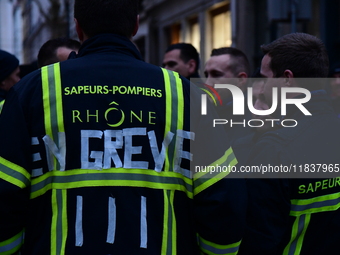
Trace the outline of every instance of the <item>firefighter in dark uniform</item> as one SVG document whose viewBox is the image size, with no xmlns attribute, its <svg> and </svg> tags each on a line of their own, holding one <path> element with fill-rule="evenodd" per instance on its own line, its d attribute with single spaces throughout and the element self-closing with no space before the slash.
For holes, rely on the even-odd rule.
<svg viewBox="0 0 340 255">
<path fill-rule="evenodd" d="M 0 50 L 0 112 L 1 112 L 7 92 L 9 91 L 11 87 L 15 85 L 20 79 L 19 72 L 20 74 L 19 61 L 14 55 L 2 50 Z"/>
<path fill-rule="evenodd" d="M 295 120 L 298 124 L 294 127 L 283 127 L 267 132 L 258 139 L 251 153 L 247 165 L 277 169 L 270 173 L 249 175 L 247 181 L 248 199 L 247 230 L 241 245 L 239 254 L 299 254 L 303 255 L 326 254 L 334 254 L 338 247 L 340 220 L 340 182 L 339 178 L 340 168 L 340 122 L 334 113 L 331 103 L 323 87 L 326 83 L 326 79 L 318 79 L 327 77 L 328 71 L 328 58 L 326 50 L 321 40 L 311 35 L 299 33 L 285 35 L 270 44 L 261 47 L 265 55 L 262 60 L 261 71 L 262 76 L 267 78 L 280 77 L 280 79 L 267 79 L 262 94 L 270 107 L 272 105 L 271 88 L 274 84 L 280 88 L 301 87 L 309 90 L 312 98 L 302 106 L 312 115 L 307 115 L 293 104 L 287 106 L 286 115 L 281 117 L 281 108 L 272 114 L 273 119 L 288 120 Z M 302 94 L 292 95 L 291 100 L 301 99 L 306 96 Z M 316 79 L 293 79 L 307 77 Z M 281 167 L 286 167 L 284 171 L 279 171 Z M 251 177 L 262 177 L 261 179 Z"/>
<path fill-rule="evenodd" d="M 207 115 L 201 115 L 201 91 L 176 73 L 145 63 L 130 38 L 138 31 L 138 0 L 103 1 L 75 0 L 75 15 L 77 32 L 82 45 L 77 56 L 72 59 L 44 67 L 24 77 L 9 95 L 4 106 L 0 122 L 0 254 L 11 254 L 19 251 L 23 254 L 82 254 L 145 254 L 149 255 L 198 254 L 236 254 L 244 231 L 246 193 L 242 180 L 230 181 L 227 171 L 216 172 L 204 170 L 204 166 L 234 166 L 237 162 L 222 127 L 213 128 L 212 120 L 216 115 L 208 109 Z"/>
</svg>

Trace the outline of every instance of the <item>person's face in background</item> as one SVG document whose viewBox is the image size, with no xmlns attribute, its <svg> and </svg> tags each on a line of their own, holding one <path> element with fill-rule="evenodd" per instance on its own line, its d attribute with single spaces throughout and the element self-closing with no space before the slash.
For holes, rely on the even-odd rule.
<svg viewBox="0 0 340 255">
<path fill-rule="evenodd" d="M 253 94 L 253 100 L 254 108 L 258 110 L 267 110 L 270 108 L 269 107 L 264 99 L 264 95 L 263 94 L 265 82 L 264 79 L 256 78 L 255 79 L 254 77 L 252 86 Z M 263 120 L 264 124 L 262 127 L 257 127 L 255 128 L 257 132 L 265 132 L 272 128 L 272 122 L 265 121 L 265 119 L 272 119 L 272 115 L 258 115 L 252 114 L 252 118 L 255 119 L 259 119 Z"/>
<path fill-rule="evenodd" d="M 275 84 L 271 78 L 274 78 L 274 74 L 270 67 L 271 58 L 268 54 L 264 56 L 261 63 L 261 68 L 260 72 L 262 77 L 267 78 L 265 83 L 263 87 L 263 91 L 262 95 L 263 99 L 267 104 L 267 105 L 271 105 L 272 103 L 272 89 L 275 85 Z"/>
<path fill-rule="evenodd" d="M 218 79 L 223 78 L 235 78 L 235 75 L 231 72 L 230 67 L 231 58 L 229 54 L 223 54 L 225 55 L 214 56 L 210 57 L 210 58 L 206 63 L 204 72 L 206 79 L 206 84 L 212 86 L 218 82 Z"/>
<path fill-rule="evenodd" d="M 185 63 L 180 57 L 180 53 L 181 53 L 180 49 L 175 49 L 165 53 L 163 60 L 163 67 L 166 69 L 177 72 L 182 76 L 187 78 L 188 77 L 195 72 L 195 67 L 193 64 L 194 60 L 192 59 Z"/>
<path fill-rule="evenodd" d="M 271 107 L 273 103 L 273 87 L 277 88 L 277 92 L 278 104 L 280 104 L 281 92 L 281 88 L 287 86 L 286 79 L 282 76 L 278 77 L 280 78 L 275 77 L 274 73 L 270 66 L 271 61 L 271 57 L 267 54 L 262 58 L 260 73 L 263 78 L 266 78 L 265 81 L 263 89 L 263 98 L 267 105 Z M 295 96 L 291 93 L 289 93 L 290 97 L 291 97 Z"/>
<path fill-rule="evenodd" d="M 230 54 L 222 54 L 224 55 L 212 56 L 206 63 L 204 72 L 206 79 L 205 83 L 208 85 L 213 87 L 217 84 L 230 84 L 237 85 L 237 78 L 230 69 L 231 62 L 232 60 Z M 227 102 L 230 97 L 231 97 L 231 93 L 229 89 L 216 89 L 224 102 Z"/>
<path fill-rule="evenodd" d="M 58 59 L 59 59 L 60 62 L 63 61 L 67 60 L 69 56 L 69 54 L 73 51 L 75 51 L 77 54 L 78 52 L 79 51 L 75 50 L 65 47 L 59 47 L 57 50 L 56 54 Z"/>
<path fill-rule="evenodd" d="M 20 79 L 20 69 L 18 66 L 6 79 L 1 82 L 1 89 L 6 90 L 4 91 L 9 91 L 11 87 L 13 87 Z"/>
</svg>

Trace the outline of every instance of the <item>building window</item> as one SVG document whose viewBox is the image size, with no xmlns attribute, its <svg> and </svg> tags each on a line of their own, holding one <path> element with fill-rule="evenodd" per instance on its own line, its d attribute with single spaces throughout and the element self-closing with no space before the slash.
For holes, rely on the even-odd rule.
<svg viewBox="0 0 340 255">
<path fill-rule="evenodd" d="M 212 35 L 212 47 L 215 48 L 226 47 L 230 47 L 232 43 L 232 33 L 230 5 L 226 4 L 222 6 L 211 11 L 211 15 Z"/>
<path fill-rule="evenodd" d="M 175 23 L 176 24 L 172 24 L 169 28 L 169 34 L 170 36 L 169 41 L 169 45 L 178 43 L 182 41 L 181 34 L 181 24 Z"/>
<path fill-rule="evenodd" d="M 190 42 L 199 52 L 200 46 L 200 29 L 198 19 L 196 16 L 195 18 L 189 19 L 190 37 Z"/>
<path fill-rule="evenodd" d="M 200 29 L 198 19 L 198 17 L 196 16 L 191 18 L 185 19 L 185 23 L 175 23 L 167 27 L 166 27 L 165 31 L 167 38 L 167 43 L 168 45 L 185 42 L 185 43 L 189 43 L 192 44 L 198 51 L 200 48 Z M 185 26 L 183 31 L 183 26 Z"/>
</svg>

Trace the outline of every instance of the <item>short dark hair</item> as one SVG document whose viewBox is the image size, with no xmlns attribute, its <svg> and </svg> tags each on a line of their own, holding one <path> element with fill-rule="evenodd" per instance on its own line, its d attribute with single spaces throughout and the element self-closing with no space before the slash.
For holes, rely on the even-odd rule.
<svg viewBox="0 0 340 255">
<path fill-rule="evenodd" d="M 79 41 L 75 40 L 65 37 L 60 37 L 62 38 L 57 38 L 51 39 L 45 42 L 41 47 L 39 51 L 37 59 L 38 63 L 38 67 L 40 67 L 48 65 L 54 63 L 59 62 L 59 60 L 57 56 L 57 49 L 60 47 L 65 47 L 74 50 L 79 50 L 79 49 L 81 45 Z"/>
<path fill-rule="evenodd" d="M 277 39 L 269 44 L 260 47 L 265 55 L 268 54 L 271 58 L 270 67 L 273 72 L 275 77 L 280 77 L 283 75 L 284 71 L 288 69 L 292 71 L 295 77 L 300 78 L 314 78 L 318 77 L 320 78 L 327 77 L 329 68 L 329 61 L 327 51 L 322 41 L 317 37 L 304 33 L 291 33 Z"/>
<path fill-rule="evenodd" d="M 211 57 L 214 56 L 224 55 L 228 54 L 232 56 L 233 60 L 230 66 L 230 71 L 235 75 L 236 75 L 241 72 L 245 72 L 249 77 L 250 73 L 250 65 L 247 57 L 244 52 L 236 48 L 232 47 L 221 47 L 223 48 L 213 49 L 211 53 Z"/>
<path fill-rule="evenodd" d="M 74 9 L 74 16 L 77 20 L 79 25 L 85 34 L 89 37 L 104 33 L 109 33 L 118 34 L 130 38 L 134 31 L 139 9 L 139 0 L 75 0 Z"/>
<path fill-rule="evenodd" d="M 199 68 L 200 62 L 199 54 L 195 47 L 191 44 L 187 43 L 178 43 L 170 45 L 166 50 L 166 53 L 176 49 L 179 49 L 180 51 L 180 57 L 186 64 L 189 60 L 194 59 L 196 63 L 196 67 L 195 71 L 197 72 Z"/>
</svg>

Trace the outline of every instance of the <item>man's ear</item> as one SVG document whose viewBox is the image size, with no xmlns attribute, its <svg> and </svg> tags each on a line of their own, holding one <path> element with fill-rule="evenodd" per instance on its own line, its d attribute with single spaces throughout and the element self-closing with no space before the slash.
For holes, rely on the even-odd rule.
<svg viewBox="0 0 340 255">
<path fill-rule="evenodd" d="M 284 80 L 284 86 L 289 87 L 293 87 L 295 86 L 294 82 L 293 78 L 294 80 L 294 75 L 292 71 L 288 69 L 286 70 L 285 70 L 283 74 Z"/>
<path fill-rule="evenodd" d="M 246 89 L 247 84 L 247 80 L 248 76 L 247 73 L 244 72 L 240 72 L 237 76 L 237 86 L 243 91 L 247 90 Z"/>
<path fill-rule="evenodd" d="M 137 34 L 139 27 L 139 15 L 137 15 L 136 23 L 135 26 L 132 36 L 135 36 Z"/>
<path fill-rule="evenodd" d="M 76 30 L 79 40 L 81 43 L 84 41 L 84 34 L 79 24 L 79 23 L 76 18 L 74 18 Z"/>
<path fill-rule="evenodd" d="M 194 59 L 190 59 L 187 63 L 188 67 L 188 70 L 190 73 L 191 74 L 195 73 L 196 68 L 196 64 L 197 65 L 195 60 Z"/>
</svg>

